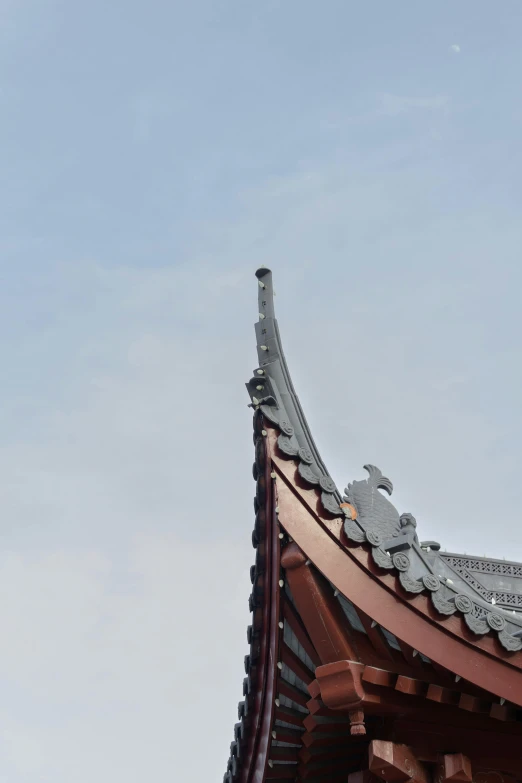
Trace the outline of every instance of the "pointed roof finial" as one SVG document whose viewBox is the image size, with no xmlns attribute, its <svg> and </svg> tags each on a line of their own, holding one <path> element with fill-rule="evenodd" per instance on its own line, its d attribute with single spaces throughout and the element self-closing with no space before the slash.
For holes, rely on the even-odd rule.
<svg viewBox="0 0 522 783">
<path fill-rule="evenodd" d="M 259 306 L 259 314 L 260 320 L 267 318 L 274 318 L 275 316 L 273 298 L 272 274 L 271 270 L 264 266 L 261 266 L 255 273 L 259 283 L 259 292 L 258 296 Z"/>
</svg>

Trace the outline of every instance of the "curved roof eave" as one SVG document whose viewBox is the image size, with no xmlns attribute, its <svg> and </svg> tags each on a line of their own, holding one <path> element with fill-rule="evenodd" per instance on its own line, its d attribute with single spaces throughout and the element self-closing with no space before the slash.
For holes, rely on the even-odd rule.
<svg viewBox="0 0 522 783">
<path fill-rule="evenodd" d="M 255 326 L 259 364 L 247 386 L 253 408 L 260 411 L 278 429 L 277 448 L 284 457 L 296 460 L 299 478 L 318 492 L 322 508 L 330 518 L 340 518 L 345 538 L 353 544 L 370 546 L 374 563 L 384 572 L 397 573 L 403 590 L 412 596 L 423 593 L 430 597 L 432 605 L 442 620 L 454 614 L 461 615 L 469 630 L 479 638 L 491 632 L 495 634 L 505 651 L 512 653 L 522 649 L 522 564 L 507 563 L 498 565 L 498 561 L 443 553 L 436 542 L 419 542 L 416 530 L 416 521 L 410 513 L 401 515 L 379 489 L 391 494 L 394 486 L 374 465 L 364 465 L 369 474 L 368 479 L 352 482 L 341 495 L 320 456 L 293 385 L 284 354 L 274 309 L 272 275 L 269 269 L 262 267 L 256 271 L 259 288 L 259 319 Z M 506 578 L 520 581 L 519 590 L 506 590 Z"/>
</svg>

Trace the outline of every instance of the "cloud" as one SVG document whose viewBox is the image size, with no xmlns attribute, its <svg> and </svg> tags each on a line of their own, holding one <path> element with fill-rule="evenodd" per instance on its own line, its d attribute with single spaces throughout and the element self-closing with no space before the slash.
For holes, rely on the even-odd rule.
<svg viewBox="0 0 522 783">
<path fill-rule="evenodd" d="M 396 115 L 416 110 L 439 111 L 447 111 L 449 106 L 449 97 L 444 95 L 433 96 L 429 97 L 411 97 L 401 96 L 387 93 L 379 96 L 380 110 L 380 114 Z"/>
<path fill-rule="evenodd" d="M 135 268 L 72 264 L 54 277 L 47 271 L 45 291 L 13 309 L 33 314 L 43 299 L 54 317 L 51 323 L 27 320 L 8 336 L 18 350 L 5 367 L 5 377 L 18 379 L 13 395 L 24 401 L 0 447 L 2 537 L 0 587 L 7 598 L 0 609 L 6 643 L 0 652 L 3 774 L 12 783 L 56 783 L 181 777 L 202 782 L 223 774 L 243 678 L 252 523 L 251 430 L 244 385 L 255 363 L 256 266 L 263 262 L 274 267 L 279 321 L 294 381 L 319 447 L 339 485 L 363 476 L 362 463 L 373 460 L 395 481 L 398 507 L 415 512 L 423 539 L 436 538 L 449 548 L 482 552 L 520 556 L 519 533 L 512 521 L 518 502 L 516 444 L 521 439 L 516 372 L 519 328 L 503 329 L 503 317 L 519 315 L 516 281 L 510 273 L 509 247 L 517 248 L 518 217 L 502 204 L 479 213 L 471 199 L 464 214 L 446 208 L 446 180 L 429 159 L 403 166 L 412 145 L 385 145 L 330 165 L 307 162 L 306 169 L 242 192 L 244 213 L 205 230 L 205 241 L 184 266 Z M 484 475 L 496 490 L 496 537 L 492 539 L 481 490 Z M 503 395 L 514 394 L 499 411 L 481 410 L 476 394 L 498 395 L 498 377 L 506 377 Z M 482 346 L 476 335 L 495 328 L 502 333 L 503 354 Z M 494 286 L 507 285 L 499 308 Z M 493 278 L 488 259 L 501 258 Z M 4 387 L 5 411 L 12 399 Z"/>
<path fill-rule="evenodd" d="M 456 44 L 452 44 L 450 48 L 454 53 L 458 54 L 461 52 L 461 48 L 460 45 Z"/>
<path fill-rule="evenodd" d="M 197 779 L 211 779 L 220 757 L 224 766 L 234 720 L 233 696 L 241 697 L 241 651 L 245 648 L 246 600 L 248 592 L 248 549 L 224 536 L 221 541 L 188 544 L 173 534 L 136 536 L 128 550 L 128 573 L 132 580 L 125 589 L 118 578 L 116 564 L 94 552 L 65 551 L 3 556 L 0 583 L 3 595 L 12 597 L 0 605 L 0 618 L 7 643 L 0 650 L 0 666 L 3 697 L 0 718 L 2 742 L 2 777 L 22 782 L 73 780 L 77 783 L 124 778 L 131 783 L 177 774 L 181 758 L 197 759 Z M 238 615 L 244 616 L 245 624 L 240 633 L 233 628 Z M 229 709 L 221 707 L 221 694 L 229 695 Z M 201 732 L 205 732 L 206 752 L 200 755 Z M 217 581 L 212 575 L 218 562 L 223 571 Z"/>
</svg>

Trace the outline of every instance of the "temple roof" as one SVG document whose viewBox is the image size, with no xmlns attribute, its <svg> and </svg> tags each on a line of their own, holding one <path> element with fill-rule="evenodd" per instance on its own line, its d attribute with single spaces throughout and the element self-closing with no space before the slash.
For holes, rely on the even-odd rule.
<svg viewBox="0 0 522 783">
<path fill-rule="evenodd" d="M 243 690 L 224 783 L 262 783 L 274 780 L 346 782 L 347 775 L 366 769 L 388 781 L 377 759 L 384 745 L 407 749 L 430 778 L 440 754 L 468 754 L 473 763 L 474 781 L 488 783 L 489 769 L 503 770 L 505 783 L 522 778 L 522 760 L 518 751 L 522 730 L 522 564 L 446 552 L 438 542 L 419 540 L 417 522 L 410 512 L 400 513 L 392 503 L 393 483 L 378 467 L 368 464 L 341 492 L 331 477 L 313 439 L 288 370 L 275 317 L 271 271 L 263 267 L 256 272 L 259 288 L 259 319 L 256 325 L 258 363 L 247 386 L 254 412 L 255 482 L 253 546 L 256 560 L 251 569 L 252 593 L 248 601 L 253 620 L 246 633 L 250 650 L 245 659 Z M 453 779 L 437 773 L 437 781 Z"/>
<path fill-rule="evenodd" d="M 317 449 L 292 382 L 284 354 L 274 309 L 272 275 L 270 269 L 262 268 L 256 272 L 259 285 L 259 321 L 255 324 L 259 365 L 247 386 L 253 406 L 259 409 L 280 431 L 277 444 L 283 453 L 299 461 L 298 471 L 303 480 L 320 491 L 323 510 L 343 519 L 345 535 L 353 542 L 370 544 L 375 562 L 381 568 L 398 572 L 402 587 L 410 593 L 428 592 L 436 609 L 443 615 L 461 613 L 471 630 L 477 634 L 497 633 L 501 644 L 509 651 L 522 650 L 522 564 L 441 552 L 439 542 L 418 542 L 416 519 L 409 513 L 400 514 L 380 490 L 391 496 L 394 484 L 376 466 L 364 465 L 370 476 L 366 479 L 352 481 L 341 494 L 330 475 Z"/>
</svg>

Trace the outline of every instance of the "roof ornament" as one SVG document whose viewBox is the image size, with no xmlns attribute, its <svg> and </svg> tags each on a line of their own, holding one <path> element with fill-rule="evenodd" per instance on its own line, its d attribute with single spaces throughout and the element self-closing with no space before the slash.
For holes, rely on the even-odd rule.
<svg viewBox="0 0 522 783">
<path fill-rule="evenodd" d="M 259 321 L 255 324 L 259 364 L 247 385 L 252 407 L 278 429 L 277 445 L 280 455 L 296 461 L 299 478 L 317 490 L 323 510 L 334 516 L 344 518 L 343 529 L 347 538 L 359 545 L 369 544 L 373 561 L 380 568 L 396 574 L 403 589 L 411 595 L 425 592 L 439 614 L 449 616 L 458 612 L 469 629 L 478 636 L 494 631 L 505 649 L 513 652 L 522 649 L 522 616 L 507 616 L 506 609 L 514 606 L 522 608 L 522 599 L 519 594 L 508 593 L 502 585 L 495 589 L 479 583 L 475 572 L 482 569 L 477 559 L 440 553 L 440 543 L 433 541 L 418 542 L 416 518 L 410 513 L 400 514 L 388 497 L 393 493 L 393 484 L 377 466 L 366 464 L 368 478 L 351 482 L 341 496 L 317 449 L 292 382 L 285 358 L 274 310 L 272 276 L 270 269 L 263 267 L 257 269 Z M 522 565 L 491 563 L 484 562 L 484 569 L 500 575 L 522 576 Z M 447 577 L 449 567 L 456 582 Z"/>
<path fill-rule="evenodd" d="M 366 533 L 376 534 L 382 540 L 398 536 L 401 531 L 401 518 L 396 508 L 378 489 L 384 489 L 390 496 L 393 491 L 393 484 L 376 466 L 367 464 L 363 467 L 368 471 L 369 477 L 364 480 L 354 481 L 345 488 L 343 510 L 348 518 L 345 523 L 345 531 L 350 538 L 350 533 L 356 533 L 356 540 L 363 541 L 366 537 Z M 411 529 L 414 518 L 410 515 L 405 515 L 409 519 L 404 521 Z M 358 534 L 353 523 L 360 528 L 363 535 Z"/>
</svg>

